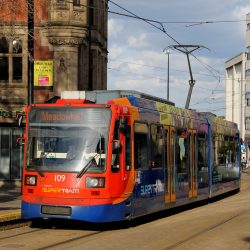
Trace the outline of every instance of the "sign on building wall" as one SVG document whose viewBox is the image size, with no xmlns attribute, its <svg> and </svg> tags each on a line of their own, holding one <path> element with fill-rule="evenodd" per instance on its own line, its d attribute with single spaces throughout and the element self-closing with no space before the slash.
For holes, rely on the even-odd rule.
<svg viewBox="0 0 250 250">
<path fill-rule="evenodd" d="M 34 61 L 34 86 L 53 86 L 53 61 L 49 60 L 45 61 Z"/>
</svg>

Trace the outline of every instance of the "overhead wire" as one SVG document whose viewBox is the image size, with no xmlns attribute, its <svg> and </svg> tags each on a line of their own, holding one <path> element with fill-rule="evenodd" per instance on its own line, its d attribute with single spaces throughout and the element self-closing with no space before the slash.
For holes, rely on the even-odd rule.
<svg viewBox="0 0 250 250">
<path fill-rule="evenodd" d="M 161 25 L 161 28 L 151 23 L 151 22 L 144 18 L 142 18 L 130 11 L 123 7 L 118 4 L 117 4 L 111 0 L 107 0 L 116 6 L 117 7 L 123 10 L 133 16 L 133 17 L 144 21 L 150 25 L 156 28 L 164 33 L 171 39 L 180 46 L 183 46 L 183 49 L 192 56 L 205 68 L 218 80 L 218 83 L 215 89 L 214 89 L 215 91 L 218 87 L 220 82 L 220 78 L 219 77 L 215 75 L 213 71 L 215 71 L 218 75 L 218 71 L 216 70 L 211 66 L 207 67 L 209 66 L 205 64 L 199 59 L 191 52 L 190 52 L 182 45 L 171 35 L 167 32 L 166 31 L 162 22 L 153 20 L 155 22 Z"/>
<path fill-rule="evenodd" d="M 204 99 L 204 97 L 202 100 L 192 104 L 192 106 L 195 105 L 200 105 L 204 103 L 207 103 L 213 105 L 215 101 L 216 103 L 221 102 L 226 102 L 226 100 L 228 97 L 233 98 L 238 96 L 239 94 L 240 96 L 237 98 L 241 98 L 245 95 L 244 94 L 243 92 L 242 96 L 240 91 L 237 92 L 236 90 L 232 95 L 224 95 L 222 98 L 225 100 L 218 100 L 218 96 L 214 98 L 211 96 L 216 95 L 215 91 L 213 91 L 212 95 Z M 108 70 L 112 70 L 124 73 L 130 73 L 131 75 L 131 71 L 127 71 L 119 69 L 108 67 Z M 165 81 L 167 80 L 159 77 L 148 75 L 143 74 L 143 76 L 149 77 L 146 79 L 153 78 L 163 81 Z M 211 91 L 211 89 L 206 88 L 199 86 L 195 87 L 198 89 L 202 89 L 206 91 Z M 184 82 L 178 82 L 174 84 L 182 85 L 186 85 L 185 84 Z M 141 77 L 137 79 L 128 79 L 131 80 L 146 80 Z M 236 100 L 230 100 L 232 101 L 227 101 L 227 103 L 233 102 Z M 138 73 L 132 73 L 135 75 Z M 217 101 L 214 100 L 216 100 L 217 98 Z"/>
<path fill-rule="evenodd" d="M 109 61 L 115 61 L 128 64 L 142 66 L 156 69 L 161 70 L 166 70 L 166 68 L 165 67 L 155 66 L 144 64 L 137 63 L 120 60 L 114 59 L 109 59 Z M 200 75 L 214 77 L 214 75 L 202 73 L 194 73 L 194 75 Z M 190 72 L 188 71 L 182 70 L 172 69 L 170 70 L 172 71 L 176 71 L 186 73 Z M 225 79 L 224 75 L 222 73 L 220 76 L 220 79 Z"/>
<path fill-rule="evenodd" d="M 146 22 L 147 23 L 152 26 L 164 33 L 171 39 L 179 45 L 181 46 L 181 44 L 172 36 L 167 32 L 166 31 L 162 23 L 163 22 L 152 20 L 154 21 L 149 21 L 150 19 L 143 18 L 130 11 L 127 9 L 116 3 L 111 0 L 107 0 L 117 7 L 125 11 L 126 12 L 127 12 L 135 18 Z M 162 27 L 160 28 L 154 24 L 152 22 L 159 24 Z M 187 50 L 186 48 L 183 49 Z"/>
<path fill-rule="evenodd" d="M 166 71 L 166 67 L 156 66 L 140 63 L 131 62 L 122 60 L 112 59 L 113 58 L 109 59 L 109 63 L 111 61 L 118 62 L 130 65 L 134 65 L 151 68 L 154 69 L 161 71 Z M 230 80 L 232 81 L 245 82 L 249 80 L 237 78 L 225 77 L 224 73 L 223 75 L 220 75 L 219 78 L 220 81 L 225 80 Z M 194 73 L 194 75 L 210 77 L 212 77 L 214 76 L 210 74 L 200 73 Z M 171 68 L 171 71 L 174 71 L 184 73 L 188 73 L 188 71 L 184 70 L 175 69 Z M 221 90 L 214 90 L 214 88 L 212 89 L 208 88 L 211 90 L 218 91 L 223 91 Z M 130 73 L 132 72 L 127 72 Z"/>
<path fill-rule="evenodd" d="M 137 75 L 137 73 L 129 71 L 119 69 L 110 67 L 107 68 L 110 70 L 117 71 L 122 73 L 126 73 L 127 75 L 127 73 Z M 144 77 L 148 77 L 157 79 L 163 81 L 167 81 L 167 79 L 158 77 L 156 76 L 149 75 L 143 74 Z M 196 88 L 202 89 L 210 92 L 210 91 L 214 90 L 212 89 L 200 86 L 196 86 Z M 187 83 L 180 83 L 182 82 L 176 84 L 180 84 L 182 85 Z"/>
</svg>

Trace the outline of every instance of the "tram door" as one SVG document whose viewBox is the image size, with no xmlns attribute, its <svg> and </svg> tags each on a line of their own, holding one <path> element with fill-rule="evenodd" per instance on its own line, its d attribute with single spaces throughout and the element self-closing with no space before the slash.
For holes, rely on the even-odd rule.
<svg viewBox="0 0 250 250">
<path fill-rule="evenodd" d="M 189 171 L 189 198 L 196 197 L 197 195 L 197 158 L 198 160 L 197 153 L 197 134 L 195 130 L 189 130 Z"/>
<path fill-rule="evenodd" d="M 176 198 L 175 181 L 175 167 L 174 169 L 175 163 L 174 165 L 175 157 L 175 129 L 172 127 L 165 126 L 165 162 L 164 166 L 165 178 L 165 203 L 175 202 Z"/>
</svg>

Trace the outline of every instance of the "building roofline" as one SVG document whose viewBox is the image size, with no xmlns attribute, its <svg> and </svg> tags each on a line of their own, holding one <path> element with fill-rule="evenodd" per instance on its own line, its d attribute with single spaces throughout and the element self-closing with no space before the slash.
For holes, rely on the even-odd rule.
<svg viewBox="0 0 250 250">
<path fill-rule="evenodd" d="M 242 56 L 242 55 L 246 53 L 244 52 L 240 52 L 240 53 L 233 57 L 229 59 L 224 63 L 226 63 L 230 62 L 232 60 L 236 59 L 238 57 Z"/>
</svg>

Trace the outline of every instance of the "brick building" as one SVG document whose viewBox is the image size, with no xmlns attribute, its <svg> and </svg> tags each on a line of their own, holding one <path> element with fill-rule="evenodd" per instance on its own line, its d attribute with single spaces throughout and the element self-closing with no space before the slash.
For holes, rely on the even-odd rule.
<svg viewBox="0 0 250 250">
<path fill-rule="evenodd" d="M 34 37 L 29 37 L 29 39 L 34 40 L 34 58 L 28 55 L 28 26 L 27 27 L 28 11 L 27 0 L 10 0 L 0 2 L 1 13 L 0 17 L 0 180 L 19 180 L 21 176 L 22 154 L 22 149 L 16 146 L 16 140 L 22 133 L 22 129 L 17 127 L 15 117 L 17 112 L 23 111 L 28 99 L 28 60 L 34 60 L 34 102 L 36 103 L 45 101 L 52 97 L 60 94 L 62 90 L 102 90 L 107 88 L 107 0 L 34 0 Z"/>
</svg>

